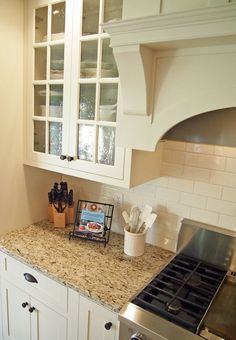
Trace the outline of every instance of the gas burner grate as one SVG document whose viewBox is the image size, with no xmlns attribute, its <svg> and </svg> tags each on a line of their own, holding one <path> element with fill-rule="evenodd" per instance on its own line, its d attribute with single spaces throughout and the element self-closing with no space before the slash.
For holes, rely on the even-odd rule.
<svg viewBox="0 0 236 340">
<path fill-rule="evenodd" d="M 132 302 L 146 310 L 161 316 L 195 333 L 204 315 L 220 285 L 226 273 L 226 271 L 182 254 L 178 254 L 150 283 Z"/>
</svg>

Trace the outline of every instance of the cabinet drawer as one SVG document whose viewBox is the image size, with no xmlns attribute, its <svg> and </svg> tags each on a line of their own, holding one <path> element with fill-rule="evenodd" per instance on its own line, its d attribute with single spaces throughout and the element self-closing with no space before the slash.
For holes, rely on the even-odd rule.
<svg viewBox="0 0 236 340">
<path fill-rule="evenodd" d="M 5 262 L 5 271 L 0 272 L 7 280 L 11 281 L 16 285 L 23 289 L 30 295 L 42 301 L 54 309 L 59 310 L 63 313 L 67 313 L 67 288 L 61 284 L 47 277 L 36 270 L 5 254 L 4 253 L 5 261 L 1 260 L 3 257 L 1 253 L 0 260 L 0 264 Z M 30 282 L 33 278 L 37 282 Z"/>
</svg>

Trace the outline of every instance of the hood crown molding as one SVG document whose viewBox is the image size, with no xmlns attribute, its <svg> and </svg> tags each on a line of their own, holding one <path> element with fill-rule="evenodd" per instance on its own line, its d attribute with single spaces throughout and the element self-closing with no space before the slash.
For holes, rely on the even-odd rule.
<svg viewBox="0 0 236 340">
<path fill-rule="evenodd" d="M 152 122 L 153 100 L 153 89 L 155 69 L 155 62 L 154 62 L 156 51 L 174 48 L 205 47 L 215 45 L 236 44 L 236 3 L 229 3 L 227 5 L 174 13 L 165 14 L 120 21 L 103 25 L 104 30 L 111 35 L 111 44 L 119 71 L 123 104 L 123 115 L 133 115 L 146 117 L 150 123 Z"/>
<path fill-rule="evenodd" d="M 112 39 L 111 46 L 113 47 L 124 46 L 127 44 L 157 44 L 156 47 L 158 47 L 158 43 L 183 39 L 191 39 L 217 37 L 236 34 L 236 3 L 230 3 L 223 6 L 211 7 L 175 13 L 170 13 L 133 19 L 117 21 L 118 22 L 103 25 L 106 32 L 110 34 Z"/>
</svg>

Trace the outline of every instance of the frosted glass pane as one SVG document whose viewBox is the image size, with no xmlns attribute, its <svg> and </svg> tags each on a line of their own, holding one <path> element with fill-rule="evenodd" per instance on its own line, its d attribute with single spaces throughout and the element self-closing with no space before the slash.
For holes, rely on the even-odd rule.
<svg viewBox="0 0 236 340">
<path fill-rule="evenodd" d="M 62 147 L 62 124 L 57 122 L 50 122 L 49 125 L 49 153 L 55 155 L 61 155 Z"/>
<path fill-rule="evenodd" d="M 100 126 L 99 129 L 98 150 L 98 163 L 109 165 L 114 165 L 115 153 L 115 129 L 114 127 Z"/>
<path fill-rule="evenodd" d="M 78 128 L 78 158 L 82 160 L 91 161 L 93 160 L 94 141 L 95 133 L 94 126 L 84 124 L 80 124 Z"/>
<path fill-rule="evenodd" d="M 80 93 L 79 98 L 80 96 L 79 113 L 79 119 L 85 119 L 94 120 L 95 116 L 95 101 L 96 89 L 96 85 L 94 84 L 81 84 L 80 87 Z"/>
</svg>

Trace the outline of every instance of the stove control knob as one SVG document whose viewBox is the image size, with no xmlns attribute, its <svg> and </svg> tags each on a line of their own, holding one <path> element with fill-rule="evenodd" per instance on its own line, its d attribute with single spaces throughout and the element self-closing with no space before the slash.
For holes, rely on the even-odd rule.
<svg viewBox="0 0 236 340">
<path fill-rule="evenodd" d="M 131 340 L 145 340 L 146 339 L 141 333 L 137 332 L 138 333 L 133 334 L 130 339 Z"/>
</svg>

